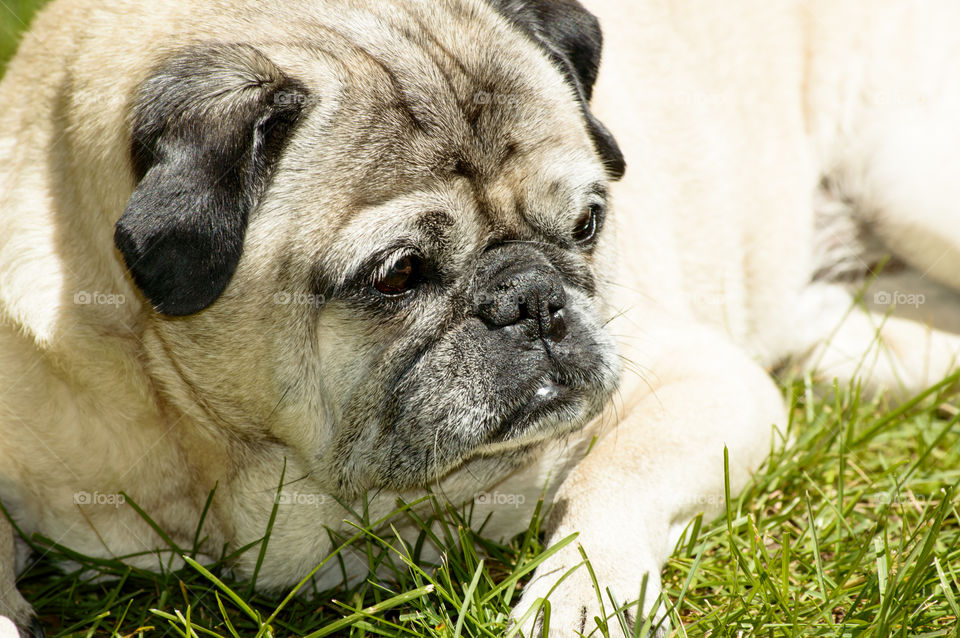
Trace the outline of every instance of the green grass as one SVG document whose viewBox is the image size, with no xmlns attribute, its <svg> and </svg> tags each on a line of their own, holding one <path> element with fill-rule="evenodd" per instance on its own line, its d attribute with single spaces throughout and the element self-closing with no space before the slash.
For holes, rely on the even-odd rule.
<svg viewBox="0 0 960 638">
<path fill-rule="evenodd" d="M 796 382 L 785 389 L 792 404 L 789 445 L 778 445 L 749 488 L 729 502 L 727 515 L 715 521 L 694 521 L 669 562 L 663 582 L 675 636 L 957 636 L 960 613 L 960 432 L 954 376 L 910 403 L 892 409 L 881 400 L 863 401 L 853 391 L 836 388 L 831 400 L 818 399 L 813 383 Z M 51 636 L 125 635 L 232 636 L 501 636 L 508 630 L 506 618 L 524 580 L 544 555 L 536 517 L 527 533 L 506 544 L 493 543 L 471 529 L 468 512 L 448 510 L 431 498 L 441 531 L 429 540 L 447 549 L 442 564 L 430 564 L 418 557 L 418 548 L 402 544 L 387 527 L 378 535 L 360 527 L 350 543 L 391 575 L 384 579 L 333 592 L 317 592 L 305 586 L 300 596 L 249 594 L 249 583 L 232 581 L 221 562 L 155 574 L 134 570 L 120 563 L 79 557 L 41 537 L 32 540 L 46 556 L 22 578 L 21 588 L 37 608 Z M 78 564 L 63 571 L 59 566 L 69 559 Z M 157 553 L 162 564 L 173 552 Z M 431 533 L 423 520 L 423 541 Z M 413 517 L 405 507 L 396 516 Z M 190 557 L 199 548 L 178 551 Z"/>
<path fill-rule="evenodd" d="M 960 426 L 953 378 L 905 405 L 893 408 L 880 399 L 865 401 L 849 388 L 819 393 L 810 380 L 783 384 L 792 409 L 788 444 L 775 445 L 770 458 L 747 489 L 728 503 L 727 515 L 716 521 L 694 521 L 664 571 L 664 589 L 675 636 L 960 636 L 960 496 Z M 504 545 L 487 540 L 469 526 L 469 512 L 451 511 L 433 500 L 435 516 L 444 522 L 433 542 L 447 548 L 442 564 L 431 565 L 420 558 L 418 547 L 402 545 L 386 525 L 378 535 L 360 528 L 350 544 L 364 552 L 371 566 L 383 565 L 391 577 L 334 592 L 316 592 L 306 585 L 297 596 L 250 593 L 249 583 L 232 580 L 222 561 L 155 574 L 132 569 L 119 562 L 82 557 L 39 536 L 30 540 L 42 556 L 21 579 L 20 586 L 37 609 L 50 636 L 398 636 L 490 637 L 504 634 L 507 616 L 531 570 L 552 550 L 542 548 L 537 516 L 526 533 Z M 36 2 L 0 0 L 0 61 L 8 57 Z M 176 553 L 192 556 L 204 544 L 200 533 L 195 547 L 157 553 L 159 566 Z M 414 516 L 401 507 L 398 517 Z M 423 520 L 424 540 L 431 533 Z"/>
</svg>

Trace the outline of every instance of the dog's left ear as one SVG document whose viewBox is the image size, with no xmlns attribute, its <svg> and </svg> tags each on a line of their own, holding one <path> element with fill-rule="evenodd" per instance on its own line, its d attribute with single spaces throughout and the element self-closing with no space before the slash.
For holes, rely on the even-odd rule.
<svg viewBox="0 0 960 638">
<path fill-rule="evenodd" d="M 587 125 L 597 151 L 603 160 L 611 178 L 620 179 L 625 171 L 625 161 L 617 142 L 603 124 L 595 118 L 589 107 L 600 64 L 603 40 L 602 33 L 598 20 L 576 0 L 488 0 L 495 9 L 528 34 L 536 43 L 540 45 L 565 76 L 577 93 Z"/>
<path fill-rule="evenodd" d="M 272 174 L 272 170 L 309 96 L 303 84 L 287 76 L 258 50 L 248 45 L 216 43 L 191 47 L 164 61 L 140 87 L 132 109 L 132 164 L 138 184 L 116 226 L 114 239 L 136 284 L 159 312 L 176 316 L 194 314 L 214 303 L 229 282 L 241 257 L 249 214 L 254 210 Z"/>
</svg>

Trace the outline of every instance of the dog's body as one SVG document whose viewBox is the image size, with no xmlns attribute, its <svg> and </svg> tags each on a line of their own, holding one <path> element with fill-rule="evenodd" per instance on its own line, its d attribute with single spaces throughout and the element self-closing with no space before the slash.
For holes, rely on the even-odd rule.
<svg viewBox="0 0 960 638">
<path fill-rule="evenodd" d="M 848 379 L 859 374 L 874 388 L 917 389 L 955 368 L 960 310 L 960 193 L 949 162 L 960 143 L 960 76 L 954 75 L 960 10 L 949 2 L 769 2 L 704 3 L 595 1 L 606 36 L 604 68 L 594 88 L 589 20 L 568 2 L 203 2 L 101 2 L 62 0 L 42 14 L 0 87 L 0 498 L 19 526 L 91 555 L 125 555 L 165 544 L 118 495 L 124 491 L 179 543 L 189 545 L 210 489 L 217 489 L 205 531 L 211 548 L 248 543 L 262 537 L 284 474 L 281 504 L 258 582 L 271 588 L 294 584 L 331 550 L 329 528 L 349 517 L 334 498 L 358 501 L 369 489 L 371 521 L 435 484 L 455 503 L 498 492 L 527 505 L 504 508 L 485 498 L 474 516 L 493 514 L 488 533 L 507 536 L 522 530 L 543 488 L 554 503 L 550 539 L 577 531 L 601 582 L 630 601 L 647 571 L 654 577 L 689 517 L 722 506 L 724 445 L 729 449 L 734 490 L 765 457 L 773 425 L 785 423 L 780 395 L 763 369 L 790 360 Z M 944 330 L 850 306 L 879 246 L 911 267 L 891 292 L 927 295 L 926 317 Z M 553 593 L 553 629 L 567 636 L 599 612 L 588 576 L 577 572 Z M 401 308 L 391 286 L 410 243 L 440 265 Z M 606 206 L 607 176 L 618 177 L 620 153 L 593 113 L 608 125 L 630 165 L 625 178 L 609 187 L 614 205 L 608 221 L 586 218 L 599 238 L 563 240 L 583 210 Z M 521 617 L 581 555 L 571 546 L 541 568 L 517 608 Z M 381 257 L 370 276 L 383 300 L 352 288 L 347 273 L 363 269 L 371 251 Z M 30 608 L 6 585 L 0 610 L 25 623 Z M 2 576 L 13 580 L 12 554 L 0 543 Z M 212 180 L 202 183 L 211 155 L 222 163 Z M 256 557 L 248 552 L 235 567 L 249 575 Z M 504 294 L 536 295 L 536 309 Z M 321 585 L 336 585 L 338 574 L 320 574 Z"/>
</svg>

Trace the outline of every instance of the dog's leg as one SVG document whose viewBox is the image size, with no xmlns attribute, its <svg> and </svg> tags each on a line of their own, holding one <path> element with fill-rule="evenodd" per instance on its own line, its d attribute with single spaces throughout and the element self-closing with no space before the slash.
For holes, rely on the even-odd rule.
<svg viewBox="0 0 960 638">
<path fill-rule="evenodd" d="M 0 616 L 4 616 L 12 620 L 19 628 L 22 635 L 36 638 L 44 635 L 35 619 L 32 607 L 22 596 L 16 587 L 16 561 L 14 533 L 6 517 L 0 512 Z"/>
<path fill-rule="evenodd" d="M 822 379 L 829 382 L 836 378 L 845 383 L 856 379 L 869 393 L 890 392 L 896 398 L 903 399 L 941 381 L 960 366 L 960 336 L 924 325 L 922 314 L 914 319 L 885 314 L 886 303 L 872 303 L 875 298 L 883 302 L 893 294 L 906 295 L 903 291 L 892 293 L 888 290 L 868 291 L 867 297 L 874 312 L 854 304 L 853 298 L 844 287 L 836 285 L 823 285 L 812 287 L 808 294 L 818 298 L 819 314 L 826 319 L 806 339 L 813 347 L 799 362 L 800 366 L 813 372 Z M 939 305 L 938 311 L 960 312 L 960 298 L 956 302 Z M 921 296 L 914 300 L 919 304 L 924 300 Z M 885 286 L 882 279 L 878 286 Z"/>
<path fill-rule="evenodd" d="M 859 94 L 850 100 L 859 110 L 834 145 L 826 165 L 831 166 L 843 194 L 853 202 L 860 217 L 894 254 L 926 277 L 960 292 L 960 56 L 955 35 L 960 27 L 960 6 L 948 0 L 934 0 L 918 3 L 885 3 L 877 8 L 877 28 L 868 39 L 861 81 L 850 85 Z M 860 3 L 848 3 L 860 14 L 868 13 Z"/>
<path fill-rule="evenodd" d="M 519 619 L 556 586 L 548 598 L 551 604 L 550 637 L 589 634 L 602 610 L 587 569 L 582 566 L 556 585 L 565 572 L 583 562 L 577 546 L 582 545 L 599 583 L 606 615 L 614 610 L 605 588 L 609 587 L 620 605 L 639 599 L 643 575 L 649 574 L 642 614 L 650 612 L 661 590 L 659 572 L 687 523 L 700 512 L 712 517 L 721 511 L 724 503 L 724 446 L 729 449 L 731 489 L 738 491 L 769 452 L 773 426 L 786 423 L 782 398 L 766 372 L 735 347 L 697 327 L 651 334 L 631 357 L 647 354 L 639 363 L 653 375 L 648 388 L 631 391 L 626 381 L 622 420 L 606 430 L 584 460 L 578 464 L 559 489 L 548 523 L 548 542 L 555 542 L 577 531 L 580 537 L 539 567 L 514 613 Z M 534 627 L 531 615 L 524 623 L 525 636 L 539 636 L 542 630 L 539 619 Z M 618 620 L 614 616 L 607 621 L 611 636 L 623 635 Z M 627 613 L 632 624 L 639 618 L 636 604 Z M 665 624 L 656 635 L 666 635 Z"/>
<path fill-rule="evenodd" d="M 854 187 L 864 190 L 854 196 L 872 230 L 893 254 L 930 279 L 960 291 L 960 94 L 953 103 L 935 102 L 922 109 L 905 110 L 882 118 L 884 133 L 879 133 L 866 164 L 858 173 L 864 180 Z"/>
<path fill-rule="evenodd" d="M 938 0 L 921 3 L 879 3 L 876 11 L 878 30 L 862 44 L 868 59 L 851 62 L 844 72 L 860 81 L 851 83 L 850 107 L 859 110 L 829 147 L 826 165 L 831 167 L 830 180 L 852 205 L 851 214 L 887 252 L 908 266 L 901 274 L 886 273 L 873 283 L 865 298 L 867 309 L 851 309 L 852 295 L 840 286 L 814 285 L 806 293 L 818 309 L 798 329 L 811 331 L 806 341 L 813 351 L 803 363 L 828 379 L 861 379 L 871 391 L 896 390 L 901 398 L 938 382 L 956 369 L 960 358 L 960 322 L 960 198 L 960 58 L 955 37 L 960 24 L 960 4 Z M 837 3 L 865 15 L 862 3 Z M 831 326 L 816 325 L 827 317 Z"/>
</svg>

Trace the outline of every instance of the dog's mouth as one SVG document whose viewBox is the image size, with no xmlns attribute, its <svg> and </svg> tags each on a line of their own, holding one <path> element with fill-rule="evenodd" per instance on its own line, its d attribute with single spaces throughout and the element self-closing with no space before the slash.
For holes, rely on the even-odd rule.
<svg viewBox="0 0 960 638">
<path fill-rule="evenodd" d="M 505 410 L 502 419 L 490 430 L 482 444 L 483 451 L 536 443 L 577 431 L 583 427 L 600 412 L 612 393 L 613 384 L 603 383 L 600 377 L 591 381 L 581 378 L 569 378 L 565 375 L 557 373 L 540 378 L 527 386 L 516 404 Z"/>
<path fill-rule="evenodd" d="M 577 405 L 582 402 L 582 392 L 575 389 L 552 378 L 546 378 L 535 384 L 536 388 L 520 405 L 508 412 L 497 427 L 488 435 L 486 443 L 495 444 L 528 437 L 537 429 L 539 424 L 563 416 L 571 416 L 571 412 L 577 412 Z"/>
<path fill-rule="evenodd" d="M 350 472 L 349 482 L 362 483 L 365 489 L 388 486 L 393 489 L 427 486 L 473 459 L 494 460 L 503 471 L 526 458 L 524 454 L 549 441 L 560 439 L 579 431 L 602 412 L 616 387 L 618 374 L 603 355 L 594 351 L 595 362 L 569 355 L 541 363 L 532 374 L 503 379 L 489 392 L 459 393 L 460 401 L 452 404 L 443 397 L 457 394 L 437 392 L 437 383 L 405 385 L 413 390 L 413 396 L 403 393 L 393 395 L 399 410 L 380 431 L 372 446 L 360 447 L 350 441 L 350 452 L 344 455 L 345 467 L 366 465 L 379 455 L 378 467 L 365 478 Z M 494 370 L 489 370 L 487 377 L 495 376 Z M 432 379 L 439 377 L 431 372 L 428 376 Z"/>
<path fill-rule="evenodd" d="M 603 412 L 619 382 L 619 368 L 613 340 L 586 308 L 578 308 L 572 300 L 563 314 L 568 332 L 546 343 L 510 326 L 493 331 L 486 323 L 470 317 L 452 327 L 446 326 L 441 337 L 411 352 L 403 361 L 395 361 L 397 377 L 391 392 L 377 397 L 375 404 L 360 400 L 352 403 L 351 423 L 360 424 L 378 423 L 376 428 L 358 425 L 340 442 L 343 467 L 366 468 L 365 487 L 420 487 L 479 457 L 505 466 L 521 460 L 524 451 L 577 433 Z"/>
</svg>

